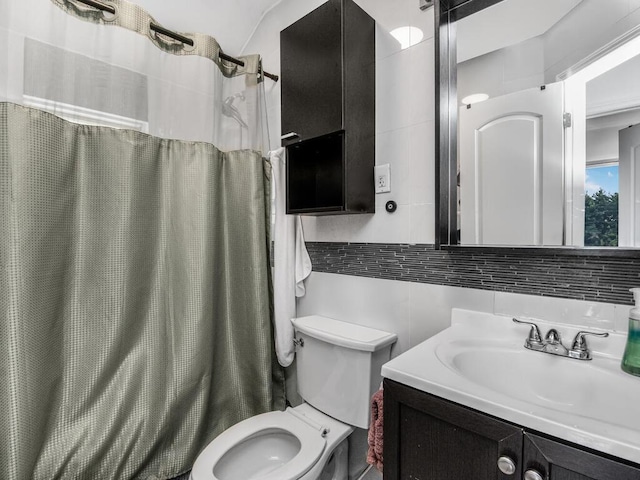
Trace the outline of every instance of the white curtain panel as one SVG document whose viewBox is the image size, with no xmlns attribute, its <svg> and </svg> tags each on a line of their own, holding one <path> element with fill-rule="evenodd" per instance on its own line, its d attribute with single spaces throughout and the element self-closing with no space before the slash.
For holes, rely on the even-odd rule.
<svg viewBox="0 0 640 480">
<path fill-rule="evenodd" d="M 253 149 L 266 153 L 269 149 L 264 108 L 263 83 L 257 83 L 254 75 L 242 75 L 227 79 L 211 59 L 188 52 L 194 48 L 176 42 L 152 40 L 146 35 L 109 23 L 97 24 L 68 13 L 51 0 L 3 0 L 0 5 L 0 100 L 40 108 L 72 121 L 140 130 L 158 137 L 212 143 L 222 150 Z M 69 10 L 110 18 L 110 13 L 103 14 L 72 0 L 57 0 L 60 4 L 69 6 Z M 175 54 L 169 52 L 182 49 L 187 51 Z M 167 45 L 166 52 L 157 45 Z"/>
</svg>

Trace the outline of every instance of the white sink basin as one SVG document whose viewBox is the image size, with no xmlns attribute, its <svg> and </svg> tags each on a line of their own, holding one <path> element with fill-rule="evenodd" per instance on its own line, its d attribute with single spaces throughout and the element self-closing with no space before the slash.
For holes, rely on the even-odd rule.
<svg viewBox="0 0 640 480">
<path fill-rule="evenodd" d="M 588 340 L 594 355 L 593 361 L 583 361 L 526 350 L 523 345 L 529 330 L 513 323 L 510 318 L 454 309 L 451 327 L 392 360 L 382 367 L 382 376 L 536 430 L 636 462 L 640 459 L 640 419 L 637 413 L 637 403 L 640 396 L 640 377 L 633 377 L 621 371 L 620 361 L 625 339 L 624 335 L 612 334 L 609 338 Z M 550 325 L 540 322 L 543 333 L 553 326 L 562 332 L 565 346 L 579 330 L 569 326 Z"/>
<path fill-rule="evenodd" d="M 551 409 L 596 419 L 615 424 L 626 425 L 628 418 L 619 414 L 620 410 L 632 412 L 637 399 L 627 395 L 630 389 L 637 388 L 640 381 L 620 371 L 618 359 L 601 359 L 597 362 L 568 359 L 530 351 L 522 347 L 514 347 L 507 342 L 488 341 L 479 346 L 477 341 L 460 340 L 438 345 L 435 351 L 437 358 L 446 366 L 472 383 L 515 399 Z M 615 408 L 610 408 L 611 398 L 616 398 Z"/>
</svg>

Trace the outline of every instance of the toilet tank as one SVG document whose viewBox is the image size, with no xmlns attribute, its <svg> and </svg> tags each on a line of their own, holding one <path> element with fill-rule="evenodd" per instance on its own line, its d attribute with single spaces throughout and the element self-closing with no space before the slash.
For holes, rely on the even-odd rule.
<svg viewBox="0 0 640 480">
<path fill-rule="evenodd" d="M 314 315 L 292 319 L 297 339 L 303 342 L 296 349 L 298 392 L 304 400 L 315 408 L 336 419 L 350 425 L 362 428 L 369 428 L 371 397 L 380 386 L 382 364 L 389 360 L 391 347 L 397 338 L 395 334 L 322 316 Z"/>
</svg>

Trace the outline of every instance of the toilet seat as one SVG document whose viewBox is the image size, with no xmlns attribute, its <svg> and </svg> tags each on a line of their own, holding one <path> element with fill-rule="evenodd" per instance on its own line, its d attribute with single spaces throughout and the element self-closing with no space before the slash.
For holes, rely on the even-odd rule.
<svg viewBox="0 0 640 480">
<path fill-rule="evenodd" d="M 299 451 L 287 462 L 265 473 L 254 476 L 250 480 L 295 480 L 301 477 L 313 467 L 324 451 L 326 444 L 321 432 L 291 413 L 288 408 L 285 412 L 278 411 L 270 412 L 255 416 L 241 422 L 229 428 L 212 441 L 199 455 L 192 469 L 192 480 L 227 480 L 217 477 L 214 473 L 215 467 L 221 458 L 240 444 L 263 435 L 266 437 L 269 433 L 282 432 L 296 437 L 300 445 Z"/>
</svg>

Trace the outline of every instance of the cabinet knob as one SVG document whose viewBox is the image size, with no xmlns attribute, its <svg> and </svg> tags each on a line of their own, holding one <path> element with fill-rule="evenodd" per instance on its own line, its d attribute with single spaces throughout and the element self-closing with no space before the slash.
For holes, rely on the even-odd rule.
<svg viewBox="0 0 640 480">
<path fill-rule="evenodd" d="M 513 475 L 516 470 L 516 465 L 514 461 L 510 457 L 506 456 L 502 456 L 498 459 L 497 464 L 498 468 L 503 474 L 508 475 Z"/>
<path fill-rule="evenodd" d="M 524 480 L 544 480 L 543 476 L 537 471 L 533 469 L 530 469 L 524 472 Z"/>
</svg>

